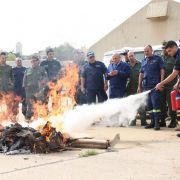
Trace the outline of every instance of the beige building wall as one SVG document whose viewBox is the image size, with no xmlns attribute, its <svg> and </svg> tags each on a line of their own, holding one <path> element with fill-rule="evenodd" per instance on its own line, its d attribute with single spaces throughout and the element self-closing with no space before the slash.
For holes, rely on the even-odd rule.
<svg viewBox="0 0 180 180">
<path fill-rule="evenodd" d="M 180 39 L 180 3 L 176 2 L 172 0 L 154 0 L 151 2 L 132 16 L 99 41 L 93 45 L 90 49 L 95 51 L 97 59 L 102 59 L 103 57 L 104 52 L 116 49 L 119 49 L 123 47 L 135 47 L 144 46 L 148 44 L 155 45 L 161 44 L 164 40 L 176 40 L 176 41 Z M 155 2 L 159 2 L 161 1 L 168 1 L 168 4 L 167 17 L 162 17 L 151 19 L 149 19 L 145 16 L 147 15 L 148 5 Z"/>
</svg>

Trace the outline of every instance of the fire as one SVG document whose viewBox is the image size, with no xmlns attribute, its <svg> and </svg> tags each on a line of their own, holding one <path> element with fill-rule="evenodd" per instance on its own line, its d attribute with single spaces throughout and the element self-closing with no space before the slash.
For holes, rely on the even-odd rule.
<svg viewBox="0 0 180 180">
<path fill-rule="evenodd" d="M 46 133 L 47 141 L 50 136 L 47 132 L 51 130 L 47 128 L 51 126 L 55 128 L 59 131 L 64 132 L 63 125 L 63 115 L 67 112 L 71 110 L 76 104 L 75 98 L 76 90 L 77 85 L 79 80 L 79 72 L 78 67 L 74 64 L 69 64 L 63 68 L 61 72 L 60 77 L 56 82 L 49 82 L 48 85 L 49 90 L 47 96 L 44 101 L 40 101 L 40 100 L 32 102 L 33 106 L 33 117 L 31 118 L 32 122 L 28 125 L 38 130 L 42 133 L 46 132 Z M 0 120 L 3 125 L 12 122 L 18 122 L 24 124 L 22 120 L 23 117 L 22 114 L 18 114 L 19 108 L 19 103 L 23 101 L 21 98 L 16 96 L 12 93 L 8 93 L 6 94 L 0 94 Z M 45 130 L 41 131 L 42 127 L 47 123 Z M 19 115 L 20 119 L 17 119 Z"/>
<path fill-rule="evenodd" d="M 16 116 L 18 113 L 18 104 L 22 101 L 21 97 L 13 95 L 15 94 L 13 93 L 1 93 L 0 96 L 0 121 L 8 120 L 11 121 L 16 121 Z"/>
<path fill-rule="evenodd" d="M 52 129 L 51 125 L 51 121 L 50 123 L 48 120 L 46 124 L 40 132 L 42 136 L 43 135 L 46 139 L 46 141 L 50 141 L 49 140 L 52 135 L 51 129 Z"/>
<path fill-rule="evenodd" d="M 53 127 L 55 127 L 59 130 L 63 131 L 63 124 L 62 119 L 64 114 L 73 108 L 76 104 L 75 98 L 76 88 L 79 78 L 78 71 L 79 73 L 78 67 L 74 64 L 69 64 L 62 70 L 60 75 L 61 77 L 56 81 L 58 82 L 49 82 L 48 85 L 49 89 L 48 96 L 48 103 L 43 103 L 39 101 L 33 103 L 34 114 L 33 119 L 35 120 L 39 120 L 37 119 L 41 118 L 52 123 Z"/>
<path fill-rule="evenodd" d="M 71 64 L 67 66 L 66 66 L 62 75 L 62 78 L 61 78 L 55 83 L 50 82 L 49 85 L 50 90 L 49 95 L 50 99 L 51 97 L 52 104 L 52 108 L 51 115 L 56 115 L 63 114 L 67 111 L 73 108 L 76 103 L 75 100 L 76 86 L 78 82 L 79 78 L 78 73 L 78 69 L 76 65 Z"/>
</svg>

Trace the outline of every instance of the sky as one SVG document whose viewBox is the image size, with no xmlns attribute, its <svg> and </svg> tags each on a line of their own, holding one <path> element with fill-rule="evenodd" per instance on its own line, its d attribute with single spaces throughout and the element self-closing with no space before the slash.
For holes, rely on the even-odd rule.
<svg viewBox="0 0 180 180">
<path fill-rule="evenodd" d="M 76 48 L 80 48 L 84 46 L 88 48 L 133 14 L 147 4 L 151 0 L 1 0 L 0 13 L 1 26 L 0 35 L 0 49 L 7 51 L 15 51 L 15 45 L 19 40 L 23 45 L 23 54 L 29 54 L 37 52 L 44 49 L 49 46 L 54 47 L 67 42 L 71 44 Z"/>
</svg>

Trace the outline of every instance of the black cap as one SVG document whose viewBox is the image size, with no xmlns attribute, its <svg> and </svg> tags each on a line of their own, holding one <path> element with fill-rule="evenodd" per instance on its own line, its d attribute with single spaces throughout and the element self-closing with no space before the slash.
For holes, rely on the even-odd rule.
<svg viewBox="0 0 180 180">
<path fill-rule="evenodd" d="M 121 55 L 127 55 L 129 51 L 130 50 L 126 49 L 121 53 L 119 54 Z"/>
</svg>

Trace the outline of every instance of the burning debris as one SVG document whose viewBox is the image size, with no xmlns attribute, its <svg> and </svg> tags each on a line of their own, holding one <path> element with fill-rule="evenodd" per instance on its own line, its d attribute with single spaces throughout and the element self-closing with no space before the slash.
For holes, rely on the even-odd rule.
<svg viewBox="0 0 180 180">
<path fill-rule="evenodd" d="M 71 131 L 67 131 L 67 126 L 65 129 L 65 115 L 75 107 L 76 101 L 75 102 L 76 87 L 79 80 L 78 69 L 76 65 L 71 64 L 65 67 L 63 76 L 55 82 L 50 82 L 47 84 L 48 88 L 48 92 L 46 98 L 47 102 L 37 100 L 32 102 L 32 107 L 33 115 L 30 120 L 28 120 L 30 127 L 22 127 L 23 122 L 21 118 L 17 118 L 16 115 L 18 115 L 18 105 L 22 100 L 12 94 L 4 94 L 0 95 L 0 153 L 13 154 L 36 153 L 45 153 L 56 152 L 66 150 L 70 148 L 91 148 L 106 149 L 113 146 L 120 141 L 118 134 L 112 141 L 106 140 L 97 140 L 78 138 L 71 138 L 68 134 L 64 134 L 61 132 L 73 132 Z M 12 122 L 15 123 L 7 127 L 4 122 Z M 32 125 L 33 122 L 37 122 L 37 125 L 34 129 Z M 73 120 L 75 117 L 69 118 Z M 40 125 L 42 128 L 38 129 Z M 85 118 L 81 118 L 84 120 Z M 46 123 L 44 126 L 44 122 Z"/>
<path fill-rule="evenodd" d="M 22 152 L 41 153 L 45 153 L 52 152 L 60 150 L 64 148 L 63 137 L 63 135 L 59 132 L 57 132 L 55 128 L 51 127 L 49 122 L 48 121 L 44 127 L 43 126 L 42 132 L 41 132 L 29 127 L 23 127 L 19 124 L 17 123 L 8 127 L 1 129 L 0 134 L 0 152 L 13 154 L 13 152 L 17 153 L 18 150 L 20 154 Z"/>
<path fill-rule="evenodd" d="M 40 130 L 39 131 L 34 129 L 30 127 L 23 127 L 19 124 L 17 123 L 13 125 L 3 128 L 1 126 L 0 133 L 0 151 L 1 153 L 12 154 L 16 154 L 37 153 L 44 153 L 57 152 L 65 150 L 69 148 L 69 147 L 76 148 L 89 148 L 102 149 L 106 149 L 113 146 L 119 142 L 119 135 L 116 135 L 114 139 L 111 141 L 107 140 L 103 140 L 81 139 L 74 139 L 69 136 L 66 134 L 62 134 L 61 132 L 57 132 L 55 128 L 52 127 L 50 122 L 47 122 L 45 126 Z"/>
</svg>

